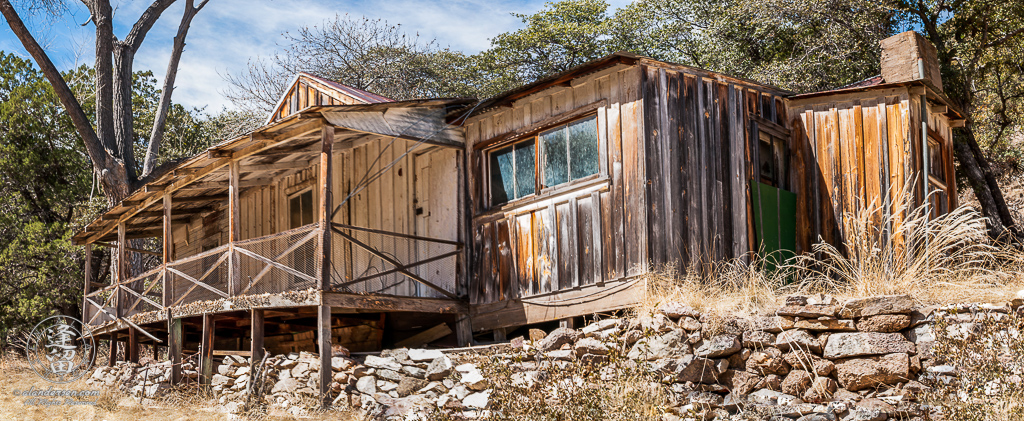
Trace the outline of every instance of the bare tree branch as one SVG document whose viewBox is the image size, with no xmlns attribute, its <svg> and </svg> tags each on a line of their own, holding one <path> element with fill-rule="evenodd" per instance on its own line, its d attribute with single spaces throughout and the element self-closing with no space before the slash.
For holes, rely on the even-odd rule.
<svg viewBox="0 0 1024 421">
<path fill-rule="evenodd" d="M 197 13 L 207 4 L 209 0 L 203 0 L 198 6 L 194 7 L 194 0 L 186 0 L 185 10 L 176 35 L 174 39 L 173 47 L 158 106 L 143 167 L 142 177 L 148 176 L 153 170 L 158 157 L 160 148 L 164 136 L 164 128 L 171 104 L 171 97 L 173 92 L 176 75 L 182 53 L 185 46 L 185 39 L 192 20 Z"/>
</svg>

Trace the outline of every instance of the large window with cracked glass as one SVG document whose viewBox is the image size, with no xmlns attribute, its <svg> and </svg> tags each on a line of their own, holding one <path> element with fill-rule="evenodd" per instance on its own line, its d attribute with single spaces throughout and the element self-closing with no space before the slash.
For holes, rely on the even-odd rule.
<svg viewBox="0 0 1024 421">
<path fill-rule="evenodd" d="M 549 128 L 528 139 L 496 148 L 488 152 L 488 161 L 490 180 L 490 205 L 496 206 L 530 196 L 546 189 L 553 188 L 598 174 L 600 170 L 598 128 L 596 116 L 589 116 L 564 124 Z"/>
</svg>

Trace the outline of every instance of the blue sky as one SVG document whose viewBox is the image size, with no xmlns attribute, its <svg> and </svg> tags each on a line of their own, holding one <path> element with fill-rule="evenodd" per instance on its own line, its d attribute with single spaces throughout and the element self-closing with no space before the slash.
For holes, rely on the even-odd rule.
<svg viewBox="0 0 1024 421">
<path fill-rule="evenodd" d="M 306 25 L 316 25 L 339 14 L 384 19 L 391 23 L 399 23 L 410 32 L 417 32 L 425 39 L 437 39 L 440 44 L 471 53 L 477 52 L 489 46 L 489 37 L 522 27 L 521 20 L 511 16 L 512 12 L 531 13 L 543 8 L 544 0 L 515 1 L 507 0 L 359 0 L 355 1 L 265 0 L 212 0 L 193 20 L 179 70 L 174 97 L 175 101 L 188 106 L 208 106 L 210 112 L 231 104 L 222 96 L 223 74 L 243 71 L 249 58 L 273 54 L 282 40 L 281 34 Z M 82 26 L 90 15 L 78 1 L 67 1 L 69 10 L 57 19 L 41 15 L 25 17 L 33 33 L 59 68 L 64 69 L 93 62 L 93 26 Z M 148 37 L 136 57 L 136 70 L 151 69 L 162 80 L 184 2 L 180 1 L 165 12 Z M 150 1 L 113 0 L 116 35 L 123 37 Z M 0 29 L 0 49 L 28 57 L 19 42 L 4 22 Z M 630 2 L 626 0 L 610 0 L 612 10 Z"/>
</svg>

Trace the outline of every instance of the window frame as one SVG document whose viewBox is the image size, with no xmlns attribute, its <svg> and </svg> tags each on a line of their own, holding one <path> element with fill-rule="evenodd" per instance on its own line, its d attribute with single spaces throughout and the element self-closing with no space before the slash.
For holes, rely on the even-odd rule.
<svg viewBox="0 0 1024 421">
<path fill-rule="evenodd" d="M 567 190 L 571 190 L 580 185 L 608 179 L 606 144 L 606 137 L 603 132 L 604 122 L 597 109 L 585 113 L 563 121 L 538 128 L 527 133 L 509 140 L 488 145 L 482 150 L 484 187 L 485 187 L 485 209 L 500 209 L 506 207 L 514 206 L 558 194 Z M 565 129 L 570 125 L 593 118 L 597 137 L 597 151 L 598 171 L 593 174 L 552 186 L 544 185 L 544 164 L 546 157 L 545 148 L 541 145 L 542 141 L 541 136 L 559 128 Z M 500 203 L 494 203 L 491 178 L 492 174 L 491 157 L 493 153 L 524 142 L 533 141 L 534 155 L 534 193 Z M 571 178 L 571 163 L 569 163 L 569 174 Z M 567 160 L 572 156 L 567 152 Z M 566 142 L 568 148 L 569 142 L 567 137 Z"/>
<path fill-rule="evenodd" d="M 317 216 L 315 210 L 316 205 L 315 203 L 312 186 L 308 186 L 290 194 L 286 195 L 287 217 L 288 219 L 287 224 L 290 230 L 315 223 L 317 223 Z M 311 198 L 310 215 L 310 224 L 301 224 L 296 227 L 292 227 L 291 214 L 291 204 L 293 199 L 298 198 L 305 193 L 309 193 Z M 301 198 L 299 199 L 299 204 L 301 208 Z M 301 221 L 301 209 L 300 210 L 300 223 Z"/>
<path fill-rule="evenodd" d="M 766 130 L 758 130 L 757 142 L 757 146 L 756 180 L 762 184 L 789 191 L 789 187 L 788 183 L 790 170 L 789 149 L 785 138 L 776 135 Z M 770 151 L 772 151 L 771 164 L 777 178 L 776 180 L 771 180 L 763 178 L 761 172 L 761 143 L 768 143 Z M 779 155 L 774 156 L 777 147 Z M 761 137 L 766 137 L 768 141 L 763 141 Z"/>
</svg>

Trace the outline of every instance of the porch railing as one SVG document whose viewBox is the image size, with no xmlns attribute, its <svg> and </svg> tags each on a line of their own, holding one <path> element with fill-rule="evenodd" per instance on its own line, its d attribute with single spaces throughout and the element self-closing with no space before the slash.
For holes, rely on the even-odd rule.
<svg viewBox="0 0 1024 421">
<path fill-rule="evenodd" d="M 123 320 L 137 314 L 164 310 L 194 303 L 242 296 L 319 288 L 322 275 L 321 240 L 324 232 L 320 224 L 311 224 L 302 227 L 267 236 L 231 243 L 191 256 L 160 265 L 135 277 L 86 293 L 83 306 L 84 321 L 91 325 L 99 325 L 112 320 Z M 342 292 L 420 297 L 457 298 L 461 293 L 457 287 L 463 272 L 462 243 L 452 241 L 338 224 L 330 224 L 330 285 L 332 290 Z"/>
</svg>

